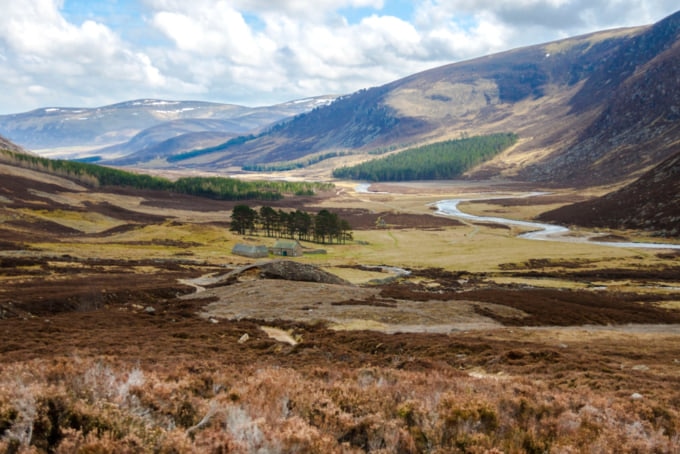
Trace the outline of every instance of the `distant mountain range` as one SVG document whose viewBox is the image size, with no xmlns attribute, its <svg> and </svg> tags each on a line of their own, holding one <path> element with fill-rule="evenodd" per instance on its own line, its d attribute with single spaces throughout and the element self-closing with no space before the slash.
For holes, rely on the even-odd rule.
<svg viewBox="0 0 680 454">
<path fill-rule="evenodd" d="M 285 119 L 331 102 L 335 96 L 320 96 L 269 106 L 252 108 L 237 105 L 190 101 L 172 101 L 152 99 L 135 100 L 96 108 L 42 108 L 28 112 L 0 116 L 0 133 L 26 149 L 44 150 L 43 155 L 65 158 L 100 155 L 102 159 L 112 159 L 140 152 L 140 158 L 131 160 L 131 162 L 153 158 L 159 153 L 164 156 L 191 149 L 215 145 L 225 141 L 232 137 L 259 130 Z"/>
</svg>

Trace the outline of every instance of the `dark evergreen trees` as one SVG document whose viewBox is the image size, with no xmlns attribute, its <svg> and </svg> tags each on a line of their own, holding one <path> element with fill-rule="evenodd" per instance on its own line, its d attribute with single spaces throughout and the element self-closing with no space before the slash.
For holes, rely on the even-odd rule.
<svg viewBox="0 0 680 454">
<path fill-rule="evenodd" d="M 268 206 L 262 206 L 259 213 L 259 218 L 261 225 L 261 227 L 264 231 L 266 236 L 271 237 L 278 224 L 278 215 L 274 209 Z"/>
<path fill-rule="evenodd" d="M 509 133 L 502 133 L 485 136 L 465 137 L 460 139 L 441 142 L 414 148 L 378 159 L 372 160 L 355 166 L 338 168 L 333 171 L 333 177 L 342 178 L 377 181 L 394 181 L 451 179 L 459 176 L 469 169 L 493 157 L 516 143 L 518 139 L 517 135 Z"/>
<path fill-rule="evenodd" d="M 242 235 L 262 233 L 268 237 L 272 236 L 324 243 L 344 243 L 353 239 L 351 224 L 346 220 L 341 218 L 336 214 L 324 209 L 315 215 L 299 210 L 288 212 L 279 209 L 278 211 L 268 206 L 262 206 L 258 212 L 246 205 L 236 205 L 232 212 L 230 230 Z"/>
<path fill-rule="evenodd" d="M 246 205 L 236 205 L 232 212 L 231 219 L 230 230 L 242 235 L 246 233 L 246 231 L 251 232 L 255 230 L 255 222 L 257 218 L 257 212 L 248 206 Z"/>
<path fill-rule="evenodd" d="M 245 181 L 233 178 L 215 177 L 186 177 L 173 181 L 163 178 L 130 172 L 98 165 L 66 160 L 54 160 L 0 149 L 0 159 L 24 167 L 43 171 L 72 179 L 90 186 L 125 186 L 140 189 L 161 190 L 222 200 L 280 200 L 284 194 L 312 195 L 318 190 L 330 190 L 331 184 L 308 182 L 266 181 Z"/>
</svg>

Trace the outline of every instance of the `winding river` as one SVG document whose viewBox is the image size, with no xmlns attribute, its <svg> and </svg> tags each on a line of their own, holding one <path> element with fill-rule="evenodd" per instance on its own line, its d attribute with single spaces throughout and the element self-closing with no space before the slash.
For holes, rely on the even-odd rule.
<svg viewBox="0 0 680 454">
<path fill-rule="evenodd" d="M 463 212 L 458 207 L 459 203 L 472 200 L 488 200 L 486 199 L 453 199 L 436 202 L 434 205 L 437 209 L 436 213 L 447 216 L 478 222 L 496 223 L 511 226 L 516 226 L 530 229 L 530 231 L 519 235 L 519 237 L 532 240 L 553 241 L 589 244 L 612 247 L 658 249 L 675 249 L 680 250 L 680 244 L 656 243 L 626 242 L 606 242 L 593 240 L 594 236 L 583 237 L 567 236 L 570 231 L 567 227 L 551 224 L 518 220 L 496 217 L 478 216 Z M 539 195 L 541 193 L 531 193 L 520 197 L 528 197 Z M 498 197 L 488 198 L 491 199 L 498 199 Z"/>
<path fill-rule="evenodd" d="M 611 247 L 657 249 L 671 249 L 680 250 L 680 244 L 660 243 L 625 242 L 613 242 L 597 241 L 595 235 L 580 237 L 568 235 L 570 231 L 567 227 L 551 224 L 527 221 L 516 220 L 498 217 L 478 216 L 461 211 L 458 207 L 459 203 L 475 200 L 493 200 L 501 198 L 517 198 L 532 197 L 546 194 L 542 192 L 534 192 L 516 196 L 497 196 L 473 199 L 452 199 L 439 201 L 431 204 L 437 208 L 436 214 L 449 216 L 474 222 L 495 223 L 510 226 L 515 226 L 529 229 L 529 231 L 518 236 L 521 238 L 535 240 L 590 244 Z M 356 192 L 377 194 L 378 192 L 369 191 L 370 184 L 362 184 L 355 187 Z"/>
</svg>

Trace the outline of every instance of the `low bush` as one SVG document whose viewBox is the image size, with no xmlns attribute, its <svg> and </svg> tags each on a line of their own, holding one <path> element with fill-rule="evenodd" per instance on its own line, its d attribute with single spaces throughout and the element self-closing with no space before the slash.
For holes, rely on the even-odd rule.
<svg viewBox="0 0 680 454">
<path fill-rule="evenodd" d="M 678 452 L 680 441 L 677 436 L 680 425 L 677 410 L 607 394 L 596 394 L 587 388 L 565 392 L 525 378 L 469 378 L 455 371 L 406 371 L 380 367 L 323 369 L 310 367 L 298 370 L 273 366 L 238 369 L 212 364 L 197 368 L 199 376 L 186 371 L 131 367 L 101 358 L 74 361 L 66 358 L 49 362 L 40 360 L 6 366 L 0 373 L 0 449 L 4 452 L 147 452 L 171 453 L 196 452 L 296 452 L 300 453 L 337 452 L 415 453 L 420 452 L 573 452 L 607 451 L 614 445 L 618 452 Z"/>
</svg>

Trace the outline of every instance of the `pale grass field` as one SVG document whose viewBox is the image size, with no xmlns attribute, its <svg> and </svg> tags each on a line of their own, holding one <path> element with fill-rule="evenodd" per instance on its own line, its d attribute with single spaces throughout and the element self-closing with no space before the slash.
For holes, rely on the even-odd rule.
<svg viewBox="0 0 680 454">
<path fill-rule="evenodd" d="M 644 264 L 654 266 L 662 262 L 656 257 L 658 251 L 604 246 L 585 243 L 570 243 L 528 240 L 515 237 L 520 231 L 515 228 L 508 230 L 467 223 L 465 226 L 447 228 L 440 231 L 404 230 L 376 230 L 355 232 L 355 239 L 369 244 L 347 246 L 334 249 L 333 259 L 347 260 L 351 263 L 378 264 L 389 264 L 399 266 L 426 267 L 430 266 L 475 272 L 494 270 L 503 263 L 520 263 L 533 258 L 549 258 L 553 260 L 585 260 L 604 263 L 609 268 L 619 263 L 623 266 Z M 428 183 L 416 182 L 393 186 L 403 188 L 403 194 L 370 194 L 354 192 L 352 187 L 338 185 L 344 190 L 338 197 L 326 201 L 323 206 L 328 208 L 341 207 L 363 208 L 376 212 L 388 211 L 418 214 L 434 214 L 432 206 L 437 201 L 458 198 L 484 198 L 514 195 L 499 184 L 498 195 L 493 186 L 484 188 L 473 182 L 467 185 L 463 182 L 445 183 Z M 461 208 L 474 214 L 505 217 L 529 221 L 542 212 L 558 207 L 558 204 L 544 204 L 503 207 L 489 203 L 462 203 Z M 636 232 L 623 232 L 634 241 L 651 240 Z M 593 233 L 577 229 L 574 234 L 579 236 Z M 592 190 L 597 194 L 602 188 Z M 417 193 L 410 193 L 414 187 Z M 523 194 L 516 190 L 515 195 Z"/>
<path fill-rule="evenodd" d="M 449 227 L 438 230 L 398 229 L 363 230 L 354 232 L 355 243 L 344 245 L 323 245 L 328 254 L 300 257 L 300 261 L 325 266 L 352 265 L 386 265 L 410 268 L 440 267 L 445 269 L 478 272 L 498 270 L 500 264 L 525 262 L 530 259 L 574 260 L 603 261 L 610 267 L 617 263 L 626 266 L 643 263 L 652 266 L 660 263 L 655 251 L 619 248 L 588 244 L 535 241 L 517 238 L 518 229 L 502 229 L 466 223 L 466 225 Z M 232 247 L 245 239 L 208 222 L 229 220 L 229 210 L 203 213 L 183 210 L 164 210 L 144 205 L 142 198 L 95 193 L 96 201 L 110 203 L 129 210 L 175 217 L 175 221 L 148 225 L 121 233 L 98 237 L 81 238 L 76 240 L 35 245 L 46 251 L 65 254 L 72 253 L 88 257 L 170 258 L 182 253 L 196 260 L 206 260 L 212 263 L 249 263 L 253 260 L 230 255 Z M 436 201 L 460 197 L 469 198 L 495 196 L 494 187 L 484 189 L 477 183 L 466 184 L 459 182 L 402 184 L 403 193 L 375 194 L 355 193 L 353 182 L 338 182 L 337 195 L 318 204 L 324 208 L 358 208 L 377 213 L 386 212 L 435 215 L 432 206 Z M 22 215 L 51 221 L 88 233 L 98 233 L 122 224 L 118 220 L 94 213 L 60 210 L 52 211 L 23 210 Z M 491 204 L 466 203 L 463 208 L 475 214 L 511 217 L 515 219 L 530 219 L 555 205 L 527 205 L 506 208 Z M 353 282 L 362 282 L 383 276 L 341 269 L 333 271 Z M 73 206 L 81 206 L 86 196 L 76 193 L 69 193 Z M 255 236 L 249 242 L 271 245 L 275 239 Z M 513 195 L 506 188 L 499 195 Z M 308 243 L 307 248 L 319 248 L 316 244 Z M 550 286 L 559 286 L 559 282 L 545 283 Z M 176 245 L 171 242 L 186 243 Z"/>
<path fill-rule="evenodd" d="M 125 223 L 113 218 L 93 212 L 79 212 L 63 210 L 21 210 L 22 214 L 43 220 L 51 221 L 87 234 L 94 233 L 99 233 L 124 224 Z"/>
<path fill-rule="evenodd" d="M 429 267 L 439 267 L 452 270 L 462 270 L 472 272 L 483 272 L 498 269 L 500 264 L 523 262 L 533 258 L 547 257 L 558 260 L 583 259 L 597 260 L 605 256 L 615 260 L 625 260 L 638 255 L 638 251 L 585 244 L 577 244 L 527 240 L 513 237 L 503 230 L 475 226 L 450 228 L 440 231 L 396 230 L 383 230 L 355 232 L 355 239 L 369 243 L 366 245 L 353 245 L 333 248 L 328 258 L 334 262 L 344 262 L 364 264 L 385 264 L 418 268 Z"/>
</svg>

